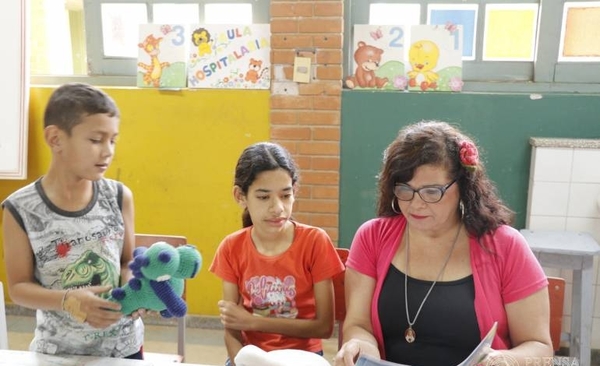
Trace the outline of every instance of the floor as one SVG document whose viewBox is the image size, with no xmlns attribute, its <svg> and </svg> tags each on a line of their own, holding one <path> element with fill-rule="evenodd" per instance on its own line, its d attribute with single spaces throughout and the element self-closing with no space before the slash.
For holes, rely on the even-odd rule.
<svg viewBox="0 0 600 366">
<path fill-rule="evenodd" d="M 186 331 L 186 363 L 198 363 L 216 365 L 223 365 L 226 358 L 226 352 L 223 343 L 223 330 L 188 327 Z M 145 340 L 144 348 L 145 352 L 176 353 L 177 349 L 177 339 L 176 326 L 166 325 L 146 325 Z M 16 350 L 27 350 L 32 337 L 32 333 L 35 326 L 35 320 L 32 316 L 22 315 L 7 315 L 7 322 L 9 342 L 9 348 Z M 324 350 L 324 356 L 330 363 L 337 349 L 337 338 L 333 337 L 323 342 Z"/>
</svg>

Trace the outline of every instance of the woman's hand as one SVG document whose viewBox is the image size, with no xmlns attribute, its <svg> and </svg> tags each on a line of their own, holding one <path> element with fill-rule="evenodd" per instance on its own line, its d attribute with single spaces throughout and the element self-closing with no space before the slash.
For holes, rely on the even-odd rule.
<svg viewBox="0 0 600 366">
<path fill-rule="evenodd" d="M 231 301 L 221 300 L 218 302 L 218 306 L 220 314 L 221 323 L 227 328 L 238 330 L 250 330 L 250 325 L 253 315 L 248 312 L 243 306 Z"/>
<path fill-rule="evenodd" d="M 480 361 L 477 365 L 480 366 L 509 366 L 518 365 L 518 362 L 513 357 L 509 355 L 504 352 L 496 350 L 489 348 L 487 354 L 484 359 Z"/>
<path fill-rule="evenodd" d="M 380 359 L 380 355 L 379 351 L 376 346 L 369 342 L 364 341 L 355 339 L 352 339 L 345 343 L 344 343 L 334 358 L 334 366 L 354 366 L 356 361 L 360 355 L 365 354 Z"/>
<path fill-rule="evenodd" d="M 81 323 L 86 323 L 95 328 L 105 328 L 119 321 L 123 316 L 120 311 L 121 305 L 111 301 L 100 298 L 98 294 L 106 293 L 111 290 L 111 286 L 93 286 L 85 288 L 68 290 L 64 298 L 63 304 L 63 310 L 69 312 L 74 319 Z"/>
</svg>

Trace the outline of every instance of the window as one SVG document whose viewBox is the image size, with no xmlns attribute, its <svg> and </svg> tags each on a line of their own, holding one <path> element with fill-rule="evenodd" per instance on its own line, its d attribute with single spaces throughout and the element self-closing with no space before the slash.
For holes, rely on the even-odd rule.
<svg viewBox="0 0 600 366">
<path fill-rule="evenodd" d="M 538 4 L 487 4 L 485 7 L 485 14 L 483 38 L 483 47 L 481 60 L 485 61 L 512 61 L 533 62 L 534 58 L 537 29 L 538 9 Z"/>
<path fill-rule="evenodd" d="M 171 0 L 170 4 L 162 0 L 84 0 L 84 7 L 86 30 L 86 36 L 88 48 L 87 57 L 89 75 L 118 75 L 131 76 L 135 75 L 138 46 L 138 26 L 143 23 L 166 24 L 171 23 L 186 24 L 238 24 L 269 23 L 269 0 L 228 0 L 224 1 L 210 0 Z"/>
<path fill-rule="evenodd" d="M 560 42 L 557 59 L 554 65 L 555 71 L 555 81 L 566 82 L 579 82 L 596 83 L 600 82 L 600 44 L 598 40 L 600 33 L 600 1 L 586 2 L 579 1 L 575 2 L 568 1 L 564 4 L 561 22 Z"/>
<path fill-rule="evenodd" d="M 32 82 L 41 84 L 63 82 L 65 78 L 90 82 L 99 85 L 135 85 L 135 81 L 139 24 L 149 23 L 164 24 L 195 24 L 199 23 L 214 24 L 238 24 L 269 23 L 269 0 L 29 0 L 31 12 L 31 54 L 30 61 Z"/>
<path fill-rule="evenodd" d="M 582 0 L 577 1 L 559 0 L 361 0 L 346 0 L 345 50 L 352 49 L 352 32 L 354 24 L 397 25 L 429 24 L 434 25 L 462 24 L 463 32 L 463 77 L 466 82 L 464 90 L 486 91 L 491 89 L 513 91 L 518 89 L 536 91 L 600 91 L 600 45 L 597 41 L 600 30 L 600 0 Z M 345 61 L 346 71 L 352 63 L 352 53 L 348 51 Z"/>
</svg>

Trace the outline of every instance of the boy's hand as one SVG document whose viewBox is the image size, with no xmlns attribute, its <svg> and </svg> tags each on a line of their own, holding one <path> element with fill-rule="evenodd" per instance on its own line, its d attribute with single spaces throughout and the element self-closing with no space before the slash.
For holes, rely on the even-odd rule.
<svg viewBox="0 0 600 366">
<path fill-rule="evenodd" d="M 63 306 L 63 310 L 69 312 L 74 319 L 81 323 L 85 322 L 91 326 L 97 328 L 105 328 L 115 323 L 121 319 L 122 315 L 120 312 L 121 306 L 120 304 L 100 298 L 98 294 L 106 293 L 111 290 L 111 286 L 93 286 L 85 288 L 69 290 L 65 297 Z"/>
<path fill-rule="evenodd" d="M 139 309 L 131 313 L 130 316 L 135 320 L 142 317 L 147 315 L 154 316 L 160 316 L 160 312 L 152 310 L 149 310 L 142 308 Z"/>
</svg>

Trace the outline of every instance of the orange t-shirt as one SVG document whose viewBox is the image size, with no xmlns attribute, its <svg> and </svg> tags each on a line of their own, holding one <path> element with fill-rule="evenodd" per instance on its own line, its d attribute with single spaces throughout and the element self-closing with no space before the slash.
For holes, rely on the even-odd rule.
<svg viewBox="0 0 600 366">
<path fill-rule="evenodd" d="M 322 229 L 294 222 L 295 226 L 294 240 L 285 252 L 276 256 L 264 256 L 257 251 L 251 239 L 251 227 L 245 228 L 229 235 L 221 242 L 209 270 L 225 281 L 237 284 L 242 297 L 244 307 L 251 313 L 257 316 L 262 316 L 305 319 L 313 319 L 316 314 L 316 307 L 313 288 L 314 284 L 330 278 L 343 271 L 343 266 L 328 235 Z M 313 352 L 322 351 L 321 339 L 290 337 L 275 333 L 242 331 L 245 344 L 252 344 L 266 351 L 277 349 L 299 349 Z"/>
</svg>

